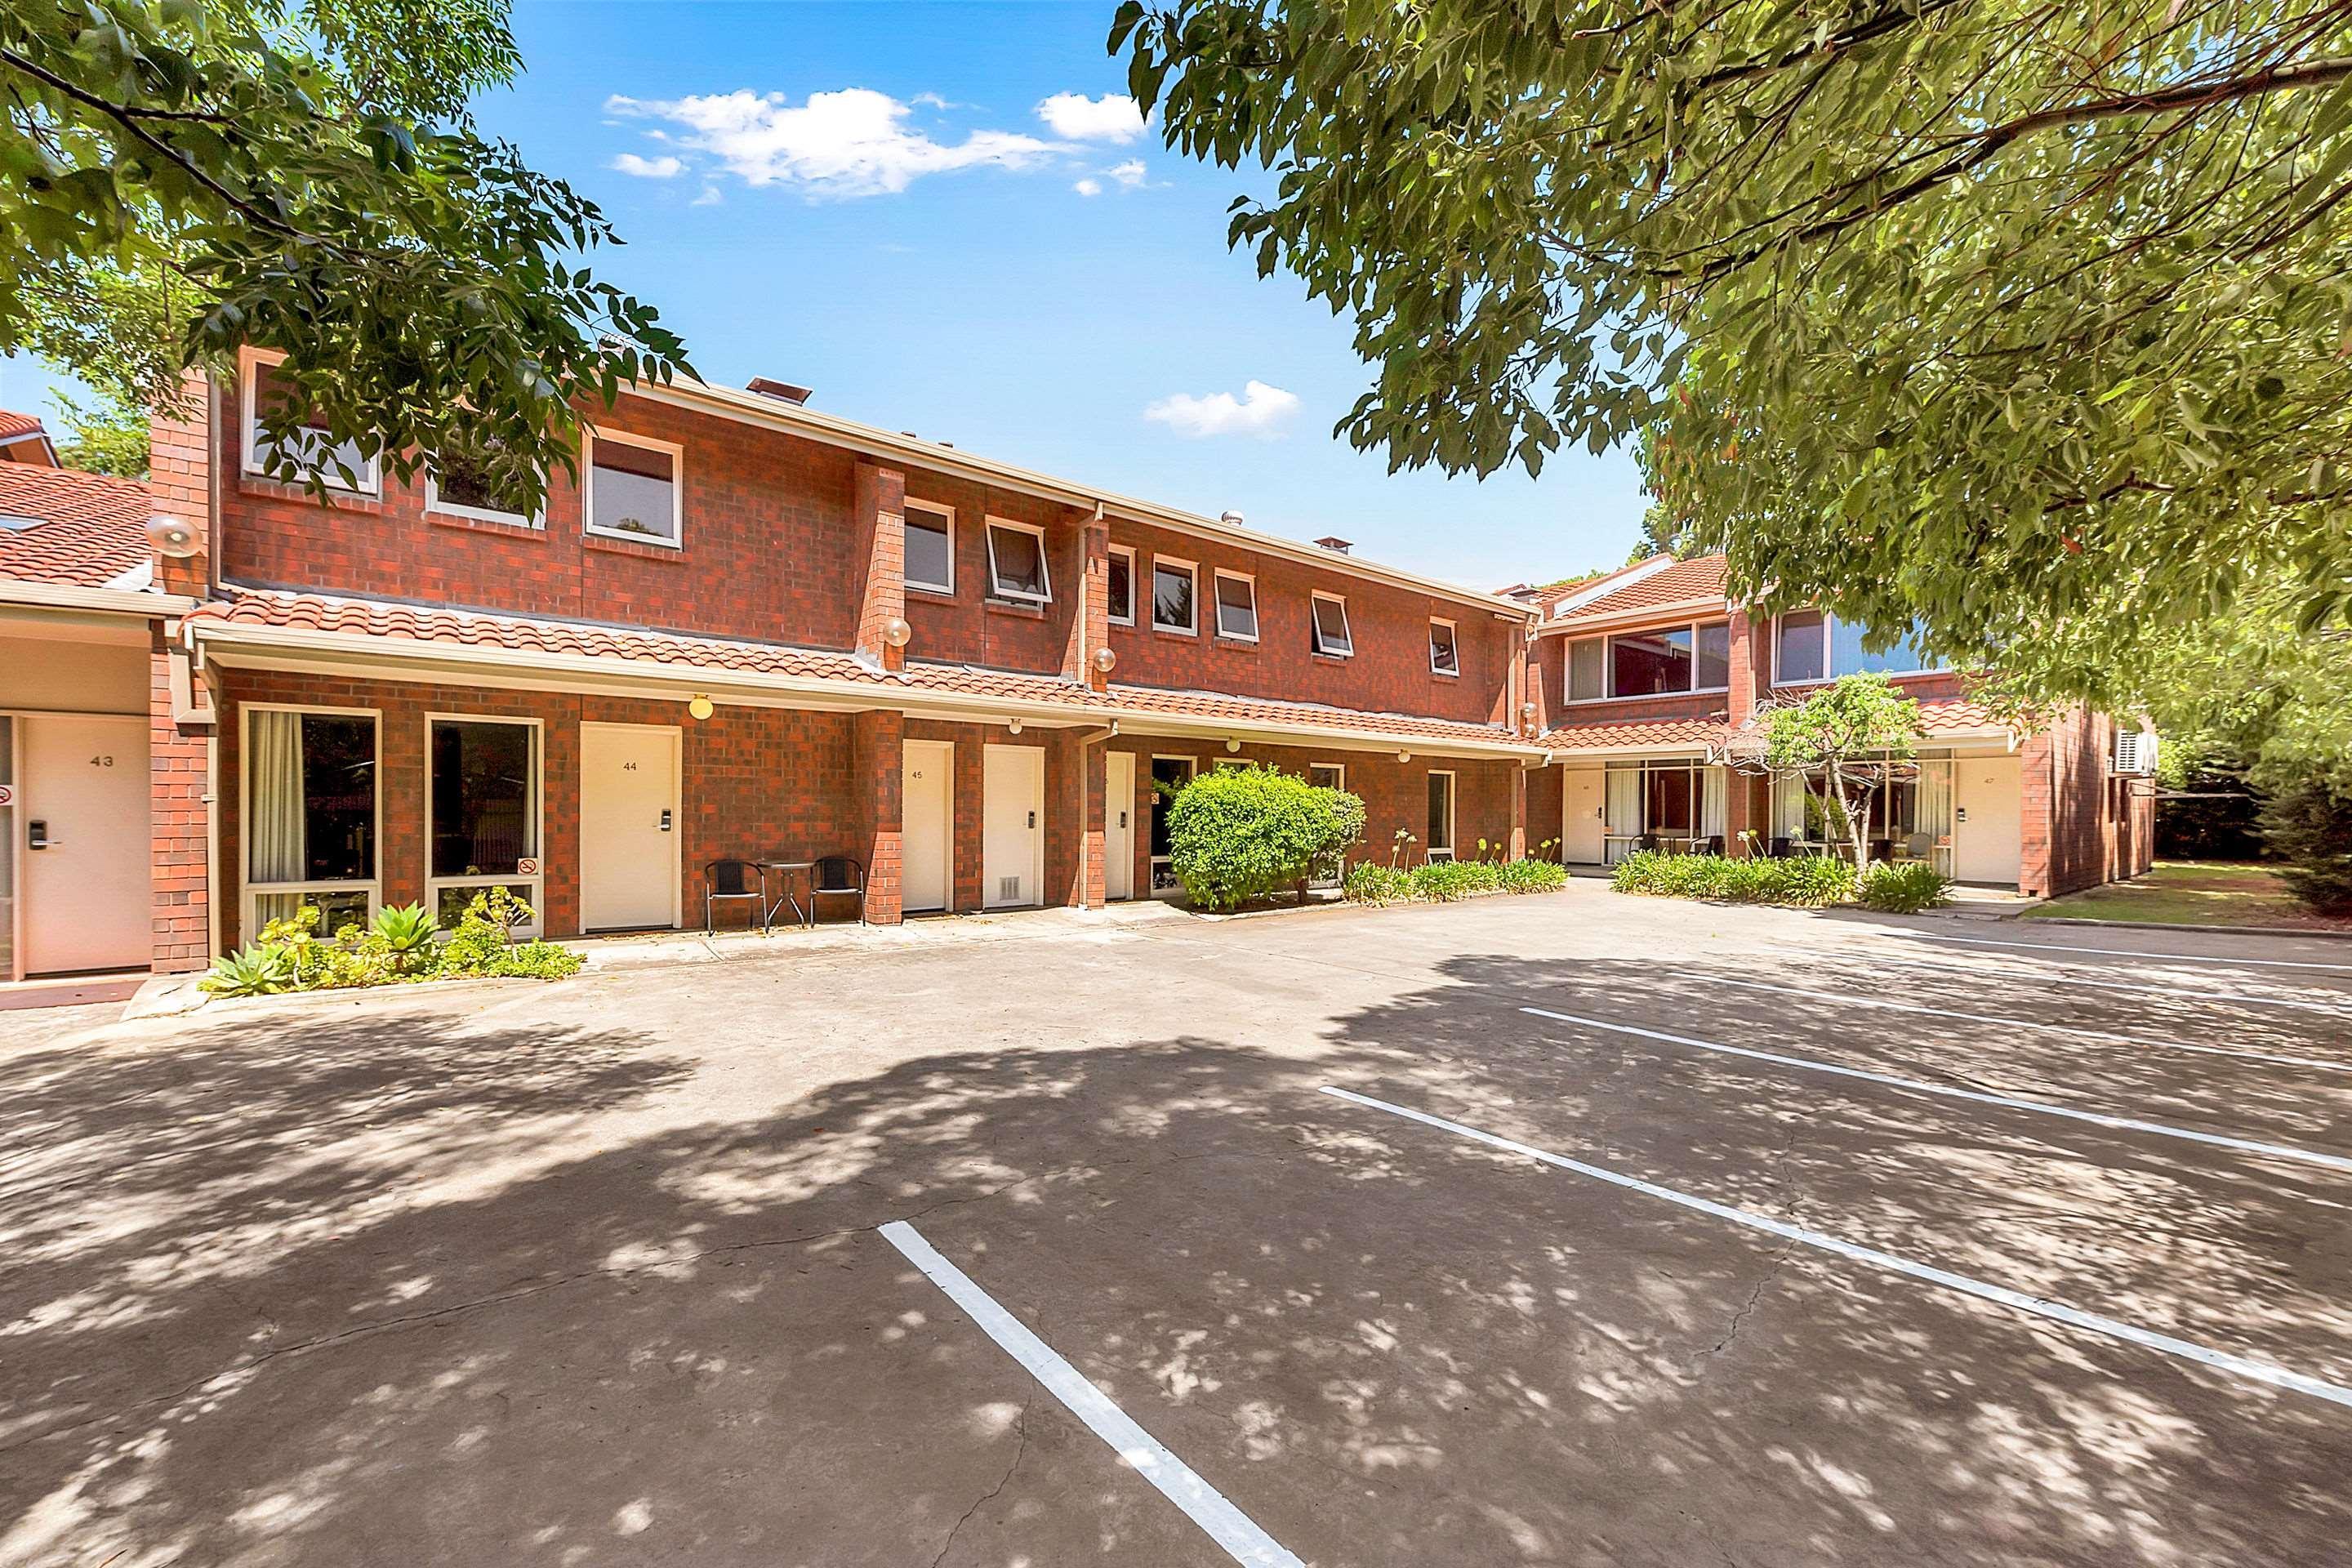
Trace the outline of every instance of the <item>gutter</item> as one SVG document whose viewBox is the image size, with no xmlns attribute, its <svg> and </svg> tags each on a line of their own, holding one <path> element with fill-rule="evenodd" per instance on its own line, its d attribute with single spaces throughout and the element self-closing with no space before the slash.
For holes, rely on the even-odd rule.
<svg viewBox="0 0 2352 1568">
<path fill-rule="evenodd" d="M 1738 607 L 1723 595 L 1717 595 L 1665 603 L 1598 616 L 1575 617 L 1568 620 L 1548 620 L 1542 623 L 1539 635 L 1579 635 L 1596 630 L 1621 629 L 1629 626 L 1645 625 L 1654 621 L 1670 624 L 1691 616 L 1726 614 Z"/>
<path fill-rule="evenodd" d="M 183 595 L 0 579 L 0 604 L 130 615 L 150 619 L 184 615 L 196 607 L 198 600 Z"/>
<path fill-rule="evenodd" d="M 623 680 L 676 689 L 680 699 L 696 692 L 731 692 L 807 700 L 839 708 L 887 708 L 982 723 L 1013 717 L 1059 727 L 1085 723 L 1119 725 L 1129 732 L 1211 737 L 1246 735 L 1281 743 L 1301 738 L 1347 743 L 1351 749 L 1540 759 L 1549 754 L 1542 746 L 1508 740 L 1500 730 L 1495 741 L 1398 734 L 1334 724 L 1289 723 L 1156 712 L 1107 703 L 1066 703 L 938 689 L 892 679 L 869 682 L 733 670 L 647 660 L 628 660 L 286 627 L 258 626 L 207 617 L 184 623 L 198 651 L 232 667 L 246 661 L 222 655 L 246 649 L 292 660 L 308 654 L 318 663 L 332 657 L 404 670 L 413 679 L 420 663 L 457 667 L 473 682 L 512 685 L 479 672 L 533 670 L 577 679 Z"/>
<path fill-rule="evenodd" d="M 965 453 L 950 447 L 831 416 L 761 395 L 700 384 L 674 384 L 664 387 L 640 383 L 624 388 L 622 394 L 775 429 L 866 455 L 1040 497 L 1087 511 L 1108 510 L 1130 520 L 1215 537 L 1253 551 L 1486 609 L 1502 619 L 1522 623 L 1529 617 L 1528 607 L 1515 601 L 1169 507 Z"/>
</svg>

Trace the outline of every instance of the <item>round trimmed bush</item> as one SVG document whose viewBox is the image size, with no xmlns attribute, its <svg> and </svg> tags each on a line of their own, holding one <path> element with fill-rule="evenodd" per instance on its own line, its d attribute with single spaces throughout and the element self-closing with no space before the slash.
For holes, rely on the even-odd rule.
<svg viewBox="0 0 2352 1568">
<path fill-rule="evenodd" d="M 1228 910 L 1305 881 L 1317 862 L 1359 840 L 1365 823 L 1362 800 L 1345 792 L 1317 787 L 1297 777 L 1253 765 L 1202 773 L 1176 794 L 1169 813 L 1171 867 L 1192 902 L 1203 909 Z"/>
</svg>

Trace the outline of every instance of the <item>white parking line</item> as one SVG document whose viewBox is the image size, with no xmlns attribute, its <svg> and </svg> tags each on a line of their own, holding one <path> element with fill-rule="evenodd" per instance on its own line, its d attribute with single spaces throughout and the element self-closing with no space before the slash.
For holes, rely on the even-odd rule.
<svg viewBox="0 0 2352 1568">
<path fill-rule="evenodd" d="M 2148 1133 L 2352 1172 L 2352 1159 L 2314 1151 L 2186 1129 L 1940 1084 L 1906 1079 L 1826 1062 L 1704 1040 L 1524 1005 L 1520 1011 L 1537 1016 L 1714 1052 L 1873 1082 L 1909 1091 L 1999 1106 L 2073 1120 L 2111 1129 Z"/>
<path fill-rule="evenodd" d="M 1321 1092 L 1740 1225 L 1872 1266 L 2210 1367 L 2240 1377 L 2352 1407 L 2352 1389 L 2291 1371 L 2262 1360 L 2217 1350 L 2025 1293 L 1964 1276 L 1579 1161 L 1440 1117 L 1332 1086 L 1323 1086 Z"/>
<path fill-rule="evenodd" d="M 2309 1010 L 2338 1015 L 2352 1012 L 2352 996 L 2341 1002 L 2325 1002 L 2169 985 L 2157 985 L 2091 980 L 2073 972 L 2056 975 L 1990 972 L 1974 967 L 1977 961 L 1967 955 L 1923 955 L 1890 953 L 1875 949 L 1814 948 L 1801 951 L 1811 957 L 1852 958 L 1876 963 L 1893 963 L 1936 970 L 1941 973 L 1966 973 L 1990 979 L 2149 994 L 2187 1001 L 2221 1001 Z"/>
<path fill-rule="evenodd" d="M 2237 1058 L 2334 1072 L 2352 1072 L 2352 1064 L 2255 1051 L 2142 1038 L 2084 1026 L 1973 1014 L 1844 993 L 1780 985 L 1685 971 L 1677 972 L 1682 978 L 1735 987 L 1837 1001 L 1862 1006 L 2021 1028 L 2083 1036 L 2144 1048 L 2164 1048 Z"/>
<path fill-rule="evenodd" d="M 2105 956 L 2157 959 L 2173 962 L 2304 969 L 2352 973 L 2352 964 L 2188 954 L 1979 938 L 1935 932 L 1919 931 L 1911 933 L 1915 939 L 2039 951 L 2082 952 Z"/>
<path fill-rule="evenodd" d="M 1143 1478 L 1177 1505 L 1235 1562 L 1255 1568 L 1305 1568 L 1303 1563 L 1146 1431 L 961 1270 L 937 1252 L 911 1226 L 900 1220 L 881 1226 L 879 1234 L 935 1283 L 987 1334 Z"/>
</svg>

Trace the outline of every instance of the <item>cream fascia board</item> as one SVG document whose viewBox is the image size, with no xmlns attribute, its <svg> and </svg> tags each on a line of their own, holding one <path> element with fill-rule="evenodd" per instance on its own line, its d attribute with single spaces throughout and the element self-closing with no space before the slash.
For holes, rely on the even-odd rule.
<svg viewBox="0 0 2352 1568">
<path fill-rule="evenodd" d="M 1694 617 L 1708 620 L 1727 616 L 1736 606 L 1722 595 L 1709 595 L 1564 622 L 1547 622 L 1540 627 L 1539 636 L 1579 638 L 1600 632 L 1621 631 L 1655 625 L 1668 627 L 1691 622 Z"/>
<path fill-rule="evenodd" d="M 1487 610 L 1505 620 L 1524 625 L 1534 618 L 1528 606 L 1486 593 L 1206 517 L 975 456 L 959 449 L 786 404 L 761 395 L 697 383 L 656 386 L 640 383 L 625 388 L 623 394 L 773 428 L 821 442 L 1092 510 L 1097 505 L 1119 518 L 1226 541 L 1255 552 Z"/>
<path fill-rule="evenodd" d="M 207 657 L 229 668 L 334 668 L 336 672 L 431 679 L 437 666 L 450 680 L 562 692 L 591 688 L 620 694 L 659 694 L 680 699 L 699 691 L 763 706 L 829 708 L 845 710 L 887 709 L 968 721 L 1016 718 L 1047 726 L 1117 723 L 1124 733 L 1260 737 L 1277 742 L 1307 736 L 1351 749 L 1541 760 L 1545 748 L 1501 737 L 1493 742 L 1390 733 L 1345 726 L 1156 714 L 1109 705 L 1060 703 L 931 689 L 894 682 L 864 682 L 718 669 L 703 667 L 520 650 L 215 621 L 197 621 L 190 629 Z M 486 683 L 484 669 L 504 672 Z"/>
<path fill-rule="evenodd" d="M 152 617 L 184 615 L 197 606 L 195 598 L 179 595 L 0 579 L 0 603 L 46 608 L 94 611 Z"/>
</svg>

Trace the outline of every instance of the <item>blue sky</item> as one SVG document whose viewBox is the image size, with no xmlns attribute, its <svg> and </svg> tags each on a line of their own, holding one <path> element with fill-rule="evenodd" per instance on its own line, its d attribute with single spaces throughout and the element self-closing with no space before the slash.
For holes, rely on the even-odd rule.
<svg viewBox="0 0 2352 1568">
<path fill-rule="evenodd" d="M 1328 433 L 1370 378 L 1349 347 L 1349 331 L 1286 274 L 1264 280 L 1223 243 L 1227 203 L 1266 177 L 1197 164 L 1166 150 L 1121 101 L 1124 68 L 1103 50 L 1112 4 L 520 3 L 513 20 L 528 74 L 477 107 L 484 127 L 600 201 L 629 243 L 595 264 L 663 310 L 708 380 L 738 385 L 755 374 L 811 384 L 823 409 L 1202 512 L 1240 510 L 1253 526 L 1305 539 L 1336 531 L 1378 559 L 1485 586 L 1618 563 L 1637 538 L 1643 503 L 1630 453 L 1559 455 L 1537 482 L 1517 472 L 1478 481 L 1400 474 Z M 38 405 L 47 388 L 36 369 L 0 364 L 0 405 Z"/>
</svg>

